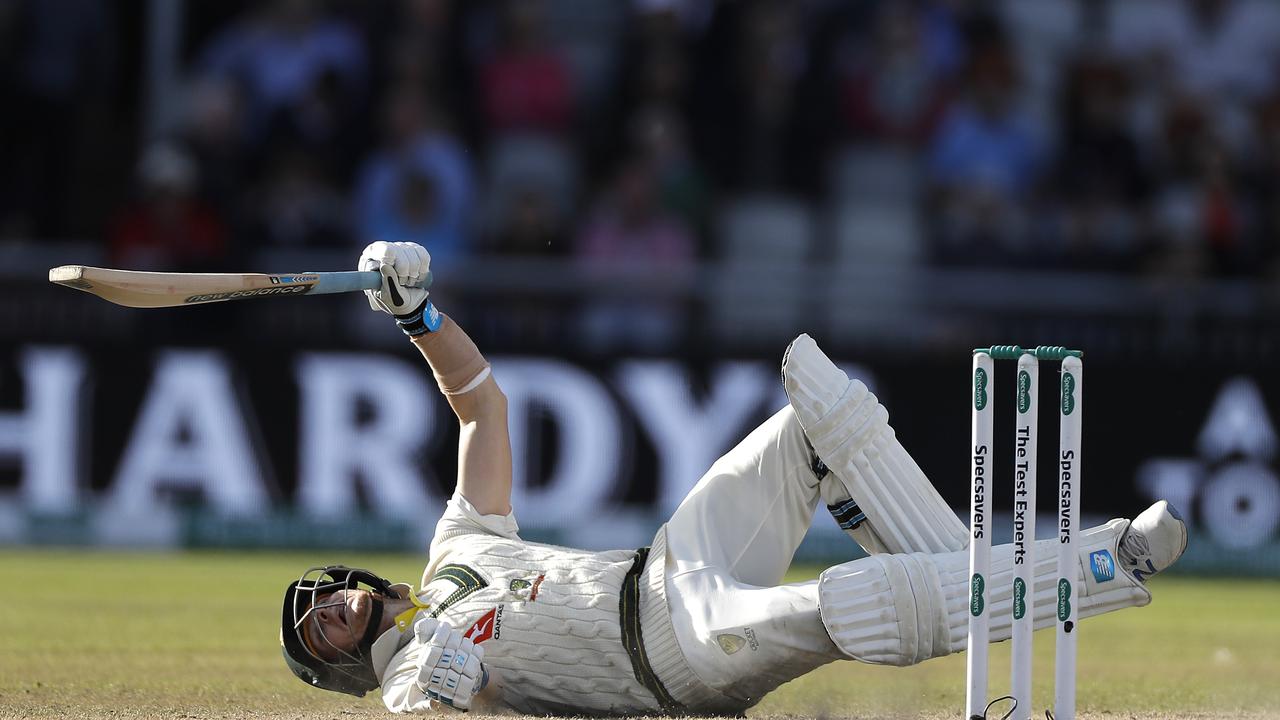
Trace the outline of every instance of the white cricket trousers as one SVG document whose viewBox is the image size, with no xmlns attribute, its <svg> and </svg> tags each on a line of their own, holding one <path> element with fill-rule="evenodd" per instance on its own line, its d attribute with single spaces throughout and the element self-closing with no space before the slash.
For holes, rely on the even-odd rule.
<svg viewBox="0 0 1280 720">
<path fill-rule="evenodd" d="M 813 458 L 793 409 L 788 405 L 767 420 L 712 466 L 682 502 L 666 526 L 666 593 L 678 642 L 692 670 L 707 685 L 727 695 L 754 702 L 774 688 L 831 661 L 845 657 L 832 642 L 819 616 L 817 581 L 780 585 L 796 549 L 809 529 L 819 498 L 819 480 L 812 467 Z"/>
</svg>

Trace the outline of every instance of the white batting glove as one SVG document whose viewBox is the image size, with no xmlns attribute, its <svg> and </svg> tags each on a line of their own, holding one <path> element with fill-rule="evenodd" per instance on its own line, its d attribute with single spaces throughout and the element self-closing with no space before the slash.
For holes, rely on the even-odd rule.
<svg viewBox="0 0 1280 720">
<path fill-rule="evenodd" d="M 404 331 L 412 337 L 434 329 L 439 325 L 438 312 L 427 302 L 430 273 L 430 255 L 422 246 L 414 243 L 377 241 L 367 246 L 359 257 L 358 270 L 377 270 L 384 276 L 381 289 L 364 291 L 372 309 L 393 315 Z"/>
<path fill-rule="evenodd" d="M 484 688 L 488 681 L 488 672 L 482 663 L 484 648 L 476 645 L 448 623 L 424 616 L 417 621 L 414 628 L 417 640 L 427 647 L 427 653 L 421 665 L 416 683 L 419 690 L 431 700 L 459 710 L 468 710 L 474 696 Z"/>
</svg>

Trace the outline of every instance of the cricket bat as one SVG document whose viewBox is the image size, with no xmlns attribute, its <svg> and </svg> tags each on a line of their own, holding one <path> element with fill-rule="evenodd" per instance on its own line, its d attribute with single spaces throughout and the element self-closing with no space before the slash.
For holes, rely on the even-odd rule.
<svg viewBox="0 0 1280 720">
<path fill-rule="evenodd" d="M 109 269 L 78 265 L 65 265 L 49 270 L 50 282 L 88 292 L 118 305 L 137 308 L 173 307 L 270 296 L 311 295 L 354 292 L 381 288 L 382 276 L 376 271 L 310 272 L 293 274 L 231 273 L 162 273 Z M 423 285 L 430 286 L 431 278 L 429 273 Z"/>
</svg>

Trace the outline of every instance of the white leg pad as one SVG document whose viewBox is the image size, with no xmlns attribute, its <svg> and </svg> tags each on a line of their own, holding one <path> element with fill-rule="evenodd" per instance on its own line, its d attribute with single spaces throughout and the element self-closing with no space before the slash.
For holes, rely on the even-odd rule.
<svg viewBox="0 0 1280 720">
<path fill-rule="evenodd" d="M 938 554 L 878 555 L 831 567 L 819 577 L 819 605 L 821 619 L 835 645 L 848 657 L 874 664 L 909 665 L 965 649 L 969 604 L 968 557 L 966 551 Z M 1129 520 L 1117 520 L 1083 532 L 1078 539 L 1080 618 L 1089 617 L 1127 607 L 1142 606 L 1150 603 L 1150 591 L 1113 563 L 1119 539 L 1129 524 Z M 993 547 L 991 575 L 986 586 L 990 605 L 990 636 L 992 643 L 1009 639 L 1012 631 L 1012 588 L 1015 558 L 1012 544 Z M 1035 542 L 1034 623 L 1037 629 L 1053 626 L 1056 612 L 1056 538 Z M 1109 552 L 1113 577 L 1094 572 L 1094 552 Z"/>
<path fill-rule="evenodd" d="M 888 412 L 860 380 L 851 380 L 825 356 L 811 337 L 803 334 L 791 343 L 783 362 L 783 379 L 788 398 L 814 450 L 832 474 L 820 485 L 820 492 L 841 525 L 870 553 L 946 552 L 967 549 L 969 532 L 900 443 L 888 421 Z M 857 514 L 838 512 L 850 498 L 855 502 Z"/>
<path fill-rule="evenodd" d="M 819 577 L 819 608 L 822 621 L 836 646 L 849 657 L 868 663 L 900 666 L 914 664 L 929 658 L 950 653 L 950 629 L 942 584 L 931 556 L 924 554 L 879 554 L 830 568 Z"/>
<path fill-rule="evenodd" d="M 1114 519 L 1103 525 L 1085 530 L 1077 538 L 1079 618 L 1086 618 L 1129 607 L 1140 607 L 1151 603 L 1151 593 L 1146 587 L 1120 568 L 1116 560 L 1119 540 L 1131 523 L 1126 519 Z M 1013 580 L 1015 560 L 1012 543 L 993 548 L 991 570 L 987 585 L 990 604 L 990 642 L 1008 641 L 1012 633 Z M 969 606 L 969 570 L 967 553 L 960 553 L 954 558 L 949 555 L 939 558 L 939 575 L 945 588 L 952 631 L 952 651 L 963 651 L 967 638 L 967 622 Z M 1057 607 L 1057 538 L 1034 542 L 1035 561 L 1032 588 L 1034 603 L 1033 625 L 1037 630 L 1052 627 L 1055 623 Z M 1101 581 L 1093 569 L 1094 553 L 1105 553 L 1110 559 L 1113 578 Z"/>
</svg>

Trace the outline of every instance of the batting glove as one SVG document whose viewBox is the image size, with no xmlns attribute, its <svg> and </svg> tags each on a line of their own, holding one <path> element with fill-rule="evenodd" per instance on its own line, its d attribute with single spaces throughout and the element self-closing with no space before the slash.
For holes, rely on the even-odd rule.
<svg viewBox="0 0 1280 720">
<path fill-rule="evenodd" d="M 459 710 L 469 710 L 472 699 L 488 684 L 488 672 L 482 663 L 484 648 L 476 645 L 448 623 L 427 617 L 421 617 L 417 622 L 414 629 L 417 638 L 427 649 L 416 683 L 419 690 L 431 700 Z"/>
<path fill-rule="evenodd" d="M 440 316 L 427 299 L 429 293 L 426 288 L 430 277 L 430 254 L 421 246 L 414 243 L 377 241 L 367 246 L 362 253 L 358 262 L 358 270 L 378 270 L 383 276 L 382 288 L 364 291 L 372 309 L 393 315 L 404 332 L 412 337 L 439 328 Z"/>
</svg>

